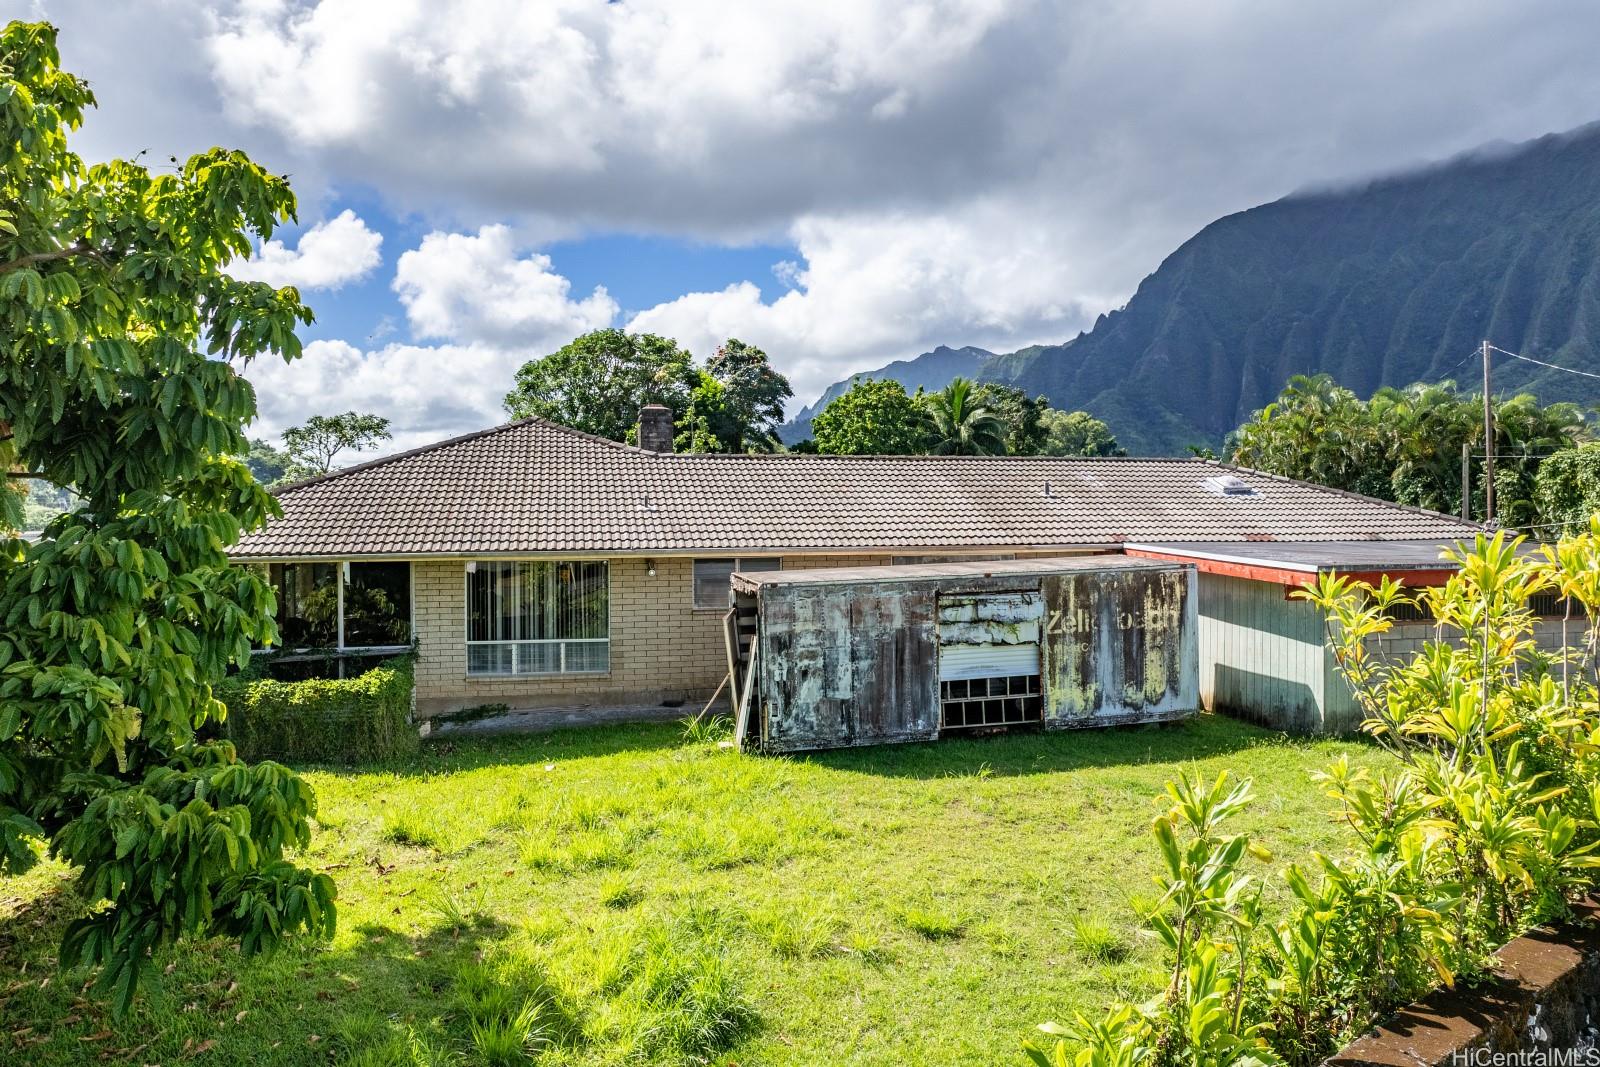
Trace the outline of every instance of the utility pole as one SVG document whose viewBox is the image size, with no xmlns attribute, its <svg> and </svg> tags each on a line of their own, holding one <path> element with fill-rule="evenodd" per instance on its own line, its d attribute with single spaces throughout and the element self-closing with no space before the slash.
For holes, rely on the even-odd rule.
<svg viewBox="0 0 1600 1067">
<path fill-rule="evenodd" d="M 1461 456 L 1461 481 L 1460 510 L 1461 518 L 1465 521 L 1470 521 L 1471 500 L 1471 474 L 1470 469 L 1471 447 L 1470 440 L 1465 440 L 1462 445 Z"/>
<path fill-rule="evenodd" d="M 1482 343 L 1484 426 L 1485 460 L 1483 481 L 1486 504 L 1486 524 L 1492 528 L 1495 524 L 1495 458 L 1494 415 L 1491 395 L 1490 344 L 1486 338 Z"/>
</svg>

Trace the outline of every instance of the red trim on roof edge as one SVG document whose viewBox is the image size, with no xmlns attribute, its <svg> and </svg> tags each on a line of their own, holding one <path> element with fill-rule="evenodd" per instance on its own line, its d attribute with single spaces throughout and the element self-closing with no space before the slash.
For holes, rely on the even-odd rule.
<svg viewBox="0 0 1600 1067">
<path fill-rule="evenodd" d="M 1345 577 L 1374 584 L 1387 577 L 1407 586 L 1436 586 L 1444 584 L 1457 573 L 1454 569 L 1401 569 L 1392 571 L 1374 570 L 1349 571 L 1333 569 L 1316 572 L 1297 570 L 1261 564 L 1246 564 L 1188 556 L 1180 553 L 1166 553 L 1137 548 L 1124 549 L 1126 555 L 1164 561 L 1193 564 L 1198 571 L 1292 587 L 1301 587 L 1313 585 L 1320 573 L 1335 573 Z"/>
</svg>

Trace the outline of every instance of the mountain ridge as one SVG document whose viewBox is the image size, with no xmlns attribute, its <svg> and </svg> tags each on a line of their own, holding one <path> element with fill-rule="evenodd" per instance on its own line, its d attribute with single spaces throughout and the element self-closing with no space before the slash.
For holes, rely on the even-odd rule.
<svg viewBox="0 0 1600 1067">
<path fill-rule="evenodd" d="M 1328 373 L 1360 394 L 1423 380 L 1477 380 L 1473 356 L 1481 340 L 1557 364 L 1600 374 L 1600 122 L 1515 145 L 1491 144 L 1407 172 L 1309 189 L 1217 219 L 1174 250 L 1140 284 L 1127 303 L 1068 341 L 989 356 L 976 375 L 1047 396 L 1054 408 L 1086 410 L 1108 423 L 1122 444 L 1136 454 L 1180 453 L 1188 444 L 1213 445 L 1277 395 L 1292 374 Z M 1504 358 L 1494 366 L 1495 392 L 1532 391 L 1544 400 L 1600 401 L 1593 381 Z M 924 374 L 927 389 L 945 385 Z"/>
</svg>

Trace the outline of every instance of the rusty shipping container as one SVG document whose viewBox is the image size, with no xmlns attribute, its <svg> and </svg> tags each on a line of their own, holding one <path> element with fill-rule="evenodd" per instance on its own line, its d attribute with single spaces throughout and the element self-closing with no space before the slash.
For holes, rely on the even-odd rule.
<svg viewBox="0 0 1600 1067">
<path fill-rule="evenodd" d="M 747 749 L 782 752 L 934 739 L 954 733 L 1039 725 L 1056 729 L 1164 721 L 1188 717 L 1199 707 L 1195 572 L 1187 565 L 1100 555 L 1063 558 L 745 573 L 733 575 L 735 603 L 727 632 L 740 740 Z"/>
</svg>

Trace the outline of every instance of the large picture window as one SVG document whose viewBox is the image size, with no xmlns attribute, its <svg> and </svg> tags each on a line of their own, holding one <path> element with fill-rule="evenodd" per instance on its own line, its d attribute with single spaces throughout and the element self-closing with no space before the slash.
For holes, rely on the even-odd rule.
<svg viewBox="0 0 1600 1067">
<path fill-rule="evenodd" d="M 719 558 L 697 559 L 693 560 L 693 603 L 695 608 L 715 608 L 726 609 L 731 601 L 731 575 L 736 572 L 773 571 L 780 569 L 781 562 L 778 558 L 766 557 L 762 558 Z"/>
<path fill-rule="evenodd" d="M 264 569 L 277 597 L 280 645 L 284 650 L 401 649 L 411 643 L 411 575 L 409 562 L 306 562 L 272 563 Z"/>
<path fill-rule="evenodd" d="M 599 673 L 609 670 L 608 570 L 605 561 L 480 561 L 470 566 L 466 577 L 468 674 L 527 675 Z"/>
</svg>

